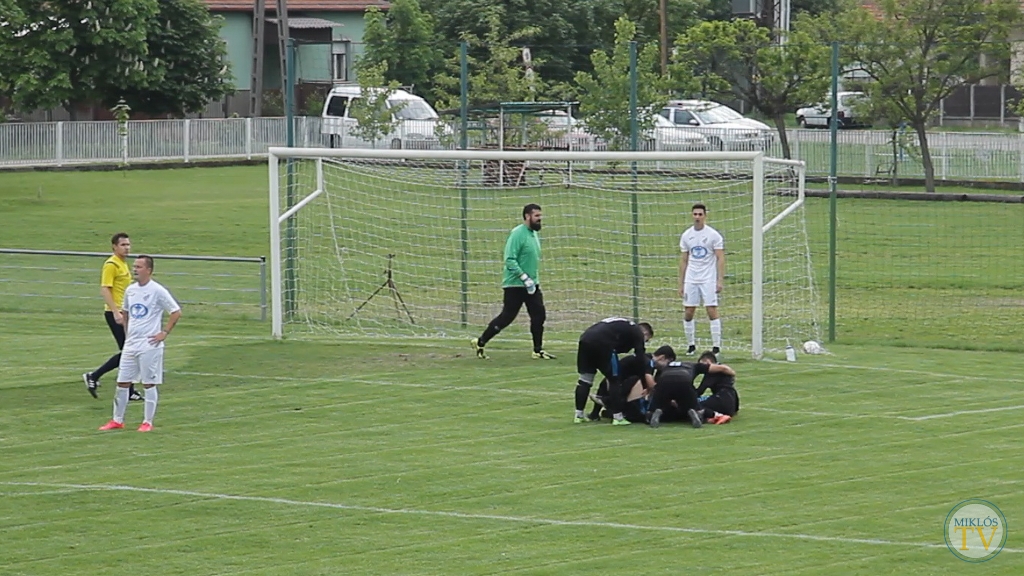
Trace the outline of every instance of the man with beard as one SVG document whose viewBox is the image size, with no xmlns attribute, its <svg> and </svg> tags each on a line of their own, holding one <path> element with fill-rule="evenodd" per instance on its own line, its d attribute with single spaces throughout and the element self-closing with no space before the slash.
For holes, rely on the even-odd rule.
<svg viewBox="0 0 1024 576">
<path fill-rule="evenodd" d="M 504 251 L 504 272 L 502 285 L 504 293 L 502 310 L 487 326 L 480 337 L 470 340 L 478 358 L 486 360 L 485 345 L 502 330 L 513 322 L 524 304 L 530 317 L 530 330 L 533 342 L 533 359 L 555 359 L 552 355 L 544 351 L 542 344 L 546 312 L 539 283 L 539 271 L 541 255 L 540 239 L 537 233 L 542 228 L 542 213 L 540 205 L 531 203 L 522 208 L 523 223 L 515 227 L 509 234 Z"/>
</svg>

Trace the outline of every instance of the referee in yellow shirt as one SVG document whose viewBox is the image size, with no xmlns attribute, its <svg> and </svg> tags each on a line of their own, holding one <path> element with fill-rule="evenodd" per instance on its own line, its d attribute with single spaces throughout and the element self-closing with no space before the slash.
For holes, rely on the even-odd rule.
<svg viewBox="0 0 1024 576">
<path fill-rule="evenodd" d="M 127 261 L 131 245 L 128 233 L 120 232 L 113 235 L 111 240 L 113 255 L 104 262 L 101 274 L 101 291 L 105 304 L 105 319 L 117 343 L 119 350 L 123 349 L 125 341 L 125 322 L 122 307 L 125 291 L 132 281 L 132 273 Z M 101 377 L 119 366 L 120 352 L 111 357 L 95 371 L 83 373 L 83 379 L 89 392 L 94 398 L 98 398 L 97 389 Z M 133 385 L 128 395 L 130 400 L 142 400 L 142 396 L 136 392 Z"/>
</svg>

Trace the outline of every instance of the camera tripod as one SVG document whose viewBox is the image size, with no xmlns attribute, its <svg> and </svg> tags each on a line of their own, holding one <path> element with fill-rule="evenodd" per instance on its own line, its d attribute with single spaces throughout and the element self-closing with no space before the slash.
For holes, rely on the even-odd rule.
<svg viewBox="0 0 1024 576">
<path fill-rule="evenodd" d="M 396 309 L 396 313 L 400 316 L 403 309 L 411 324 L 416 324 L 398 289 L 393 279 L 393 262 L 394 254 L 387 254 L 387 267 L 385 271 L 385 281 L 359 305 L 347 319 L 350 320 L 363 308 L 379 293 L 386 288 L 389 290 Z"/>
</svg>

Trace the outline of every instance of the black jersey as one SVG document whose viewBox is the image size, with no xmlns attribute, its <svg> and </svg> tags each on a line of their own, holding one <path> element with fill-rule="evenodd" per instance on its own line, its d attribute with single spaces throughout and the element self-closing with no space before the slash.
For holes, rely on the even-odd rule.
<svg viewBox="0 0 1024 576">
<path fill-rule="evenodd" d="M 589 327 L 581 336 L 580 341 L 592 346 L 607 350 L 612 353 L 618 354 L 633 351 L 637 362 L 639 366 L 647 365 L 645 353 L 645 337 L 642 329 L 634 322 L 625 318 L 611 317 L 603 320 Z"/>
<path fill-rule="evenodd" d="M 735 377 L 722 373 L 709 374 L 705 372 L 705 374 L 700 385 L 697 390 L 698 396 L 703 394 L 705 390 L 710 390 L 713 396 L 727 390 L 735 394 Z"/>
<path fill-rule="evenodd" d="M 663 382 L 684 383 L 693 386 L 693 381 L 697 374 L 704 374 L 706 381 L 708 370 L 708 365 L 701 363 L 694 363 L 678 361 L 674 361 L 669 363 L 666 367 L 658 370 L 655 379 L 657 385 Z"/>
</svg>

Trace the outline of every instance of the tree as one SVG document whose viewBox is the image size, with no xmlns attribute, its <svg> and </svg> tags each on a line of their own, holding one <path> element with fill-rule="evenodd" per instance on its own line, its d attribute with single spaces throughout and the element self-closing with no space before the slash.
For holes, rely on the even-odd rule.
<svg viewBox="0 0 1024 576">
<path fill-rule="evenodd" d="M 23 25 L 13 34 L 0 36 L 0 52 L 9 54 L 7 69 L 9 73 L 8 83 L 13 87 L 10 93 L 15 108 L 25 110 L 64 106 L 73 118 L 77 118 L 77 104 L 107 100 L 109 96 L 146 81 L 146 75 L 142 60 L 146 53 L 147 22 L 158 12 L 157 0 L 94 0 L 87 2 L 60 0 L 41 2 L 34 0 L 14 0 L 23 17 Z"/>
<path fill-rule="evenodd" d="M 532 69 L 524 64 L 522 49 L 513 43 L 524 44 L 538 29 L 524 28 L 510 35 L 506 34 L 503 27 L 504 9 L 500 7 L 491 7 L 487 16 L 489 27 L 482 37 L 469 33 L 463 36 L 469 47 L 468 59 L 470 99 L 475 104 L 515 101 L 535 101 L 547 93 L 549 85 L 537 70 L 543 66 L 544 59 L 532 58 Z M 437 85 L 445 92 L 438 99 L 442 108 L 455 108 L 459 106 L 460 83 L 458 52 L 448 62 L 448 71 L 437 78 Z"/>
<path fill-rule="evenodd" d="M 619 17 L 624 17 L 636 24 L 637 30 L 635 40 L 642 44 L 654 43 L 660 45 L 660 0 L 590 0 L 594 6 L 595 16 L 599 37 L 607 39 L 613 38 L 616 28 L 615 23 Z M 702 21 L 702 16 L 712 3 L 705 0 L 667 0 L 667 29 L 669 41 Z"/>
<path fill-rule="evenodd" d="M 225 43 L 218 35 L 223 19 L 211 15 L 202 0 L 161 0 L 159 12 L 150 18 L 147 24 L 147 52 L 140 60 L 146 78 L 118 92 L 111 91 L 103 95 L 104 103 L 110 105 L 122 98 L 135 111 L 158 115 L 168 114 L 181 115 L 202 110 L 210 100 L 219 99 L 233 91 Z"/>
<path fill-rule="evenodd" d="M 362 57 L 368 64 L 388 63 L 383 76 L 385 80 L 416 88 L 418 92 L 428 94 L 433 91 L 433 76 L 444 66 L 444 56 L 437 43 L 433 17 L 422 10 L 418 0 L 394 0 L 385 16 L 377 7 L 368 7 L 364 17 L 365 27 L 363 39 L 366 48 Z"/>
<path fill-rule="evenodd" d="M 360 97 L 353 100 L 350 106 L 350 115 L 358 122 L 351 132 L 357 137 L 370 142 L 375 149 L 379 140 L 394 131 L 398 123 L 394 113 L 400 108 L 401 103 L 393 107 L 389 106 L 389 99 L 398 87 L 398 82 L 385 80 L 384 75 L 388 67 L 388 61 L 374 62 L 361 59 L 356 65 L 356 71 L 360 79 Z"/>
<path fill-rule="evenodd" d="M 676 39 L 673 78 L 692 71 L 700 87 L 701 96 L 713 97 L 736 97 L 773 120 L 786 158 L 791 158 L 785 123 L 786 115 L 802 105 L 819 100 L 829 89 L 831 73 L 829 48 L 800 29 L 811 19 L 805 16 L 798 19 L 783 47 L 773 40 L 771 31 L 749 20 L 705 22 Z"/>
<path fill-rule="evenodd" d="M 876 16 L 859 7 L 844 15 L 846 41 L 843 49 L 868 77 L 862 88 L 871 100 L 898 110 L 917 134 L 927 191 L 935 191 L 934 167 L 928 145 L 927 128 L 932 118 L 939 110 L 940 102 L 958 88 L 988 78 L 1006 75 L 1009 71 L 1009 34 L 1020 19 L 1020 9 L 1016 0 L 884 0 L 879 4 L 880 14 Z"/>
<path fill-rule="evenodd" d="M 615 24 L 615 44 L 610 54 L 596 49 L 591 56 L 593 72 L 580 72 L 575 75 L 580 92 L 580 112 L 592 132 L 606 140 L 612 149 L 628 149 L 631 135 L 630 91 L 631 83 L 629 46 L 637 34 L 636 25 L 625 17 L 620 17 Z M 653 127 L 653 117 L 667 101 L 665 80 L 655 71 L 659 64 L 659 47 L 652 42 L 639 49 L 637 69 L 637 120 L 639 133 L 648 130 Z"/>
<path fill-rule="evenodd" d="M 14 0 L 0 0 L 0 122 L 5 120 L 5 109 L 9 104 L 8 99 L 13 90 L 13 79 L 11 72 L 14 66 L 15 52 L 6 48 L 13 45 L 17 38 L 16 33 L 25 27 L 24 15 L 20 8 Z"/>
<path fill-rule="evenodd" d="M 446 42 L 468 38 L 488 39 L 497 29 L 497 37 L 506 39 L 505 45 L 521 47 L 531 43 L 537 74 L 554 82 L 570 82 L 577 66 L 585 62 L 590 46 L 586 46 L 593 24 L 589 0 L 423 0 L 424 9 L 432 14 L 435 20 L 439 37 Z M 478 59 L 486 59 L 485 47 L 480 46 L 470 55 Z M 497 23 L 493 18 L 495 12 L 503 15 Z"/>
</svg>

